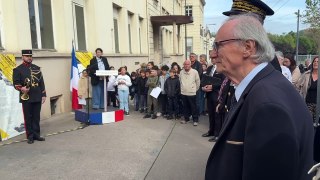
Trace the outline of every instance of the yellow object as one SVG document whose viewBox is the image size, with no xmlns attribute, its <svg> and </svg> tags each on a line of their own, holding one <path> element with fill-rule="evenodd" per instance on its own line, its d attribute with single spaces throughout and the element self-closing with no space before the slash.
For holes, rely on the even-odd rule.
<svg viewBox="0 0 320 180">
<path fill-rule="evenodd" d="M 1 138 L 4 139 L 8 138 L 9 136 L 10 135 L 6 133 L 6 132 L 1 129 L 0 130 Z"/>
<path fill-rule="evenodd" d="M 76 58 L 86 69 L 87 67 L 90 63 L 90 61 L 93 57 L 92 53 L 90 52 L 76 52 Z"/>
<path fill-rule="evenodd" d="M 13 82 L 12 78 L 13 72 L 13 70 L 16 66 L 15 56 L 12 54 L 0 54 L 0 70 L 1 70 L 3 75 L 12 83 Z"/>
</svg>

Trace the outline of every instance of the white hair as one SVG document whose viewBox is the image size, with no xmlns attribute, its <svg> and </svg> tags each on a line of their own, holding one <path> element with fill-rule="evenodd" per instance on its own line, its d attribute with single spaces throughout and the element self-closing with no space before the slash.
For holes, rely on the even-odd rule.
<svg viewBox="0 0 320 180">
<path fill-rule="evenodd" d="M 268 62 L 272 61 L 275 55 L 275 51 L 273 46 L 269 39 L 267 34 L 262 25 L 258 20 L 250 15 L 242 14 L 243 15 L 239 15 L 231 16 L 226 22 L 234 20 L 237 22 L 234 27 L 233 32 L 235 38 L 238 38 L 242 40 L 251 40 L 255 41 L 256 45 L 256 54 L 251 57 L 254 58 L 256 63 Z"/>
<path fill-rule="evenodd" d="M 276 51 L 275 54 L 278 58 L 284 58 L 284 56 L 282 52 L 280 51 Z"/>
</svg>

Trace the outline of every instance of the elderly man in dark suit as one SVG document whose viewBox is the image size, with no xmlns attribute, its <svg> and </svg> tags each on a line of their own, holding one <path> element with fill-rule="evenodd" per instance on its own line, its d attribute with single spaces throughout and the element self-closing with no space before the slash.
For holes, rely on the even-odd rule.
<svg viewBox="0 0 320 180">
<path fill-rule="evenodd" d="M 104 93 L 106 93 L 106 90 L 104 90 L 104 83 L 103 78 L 95 75 L 96 71 L 99 70 L 107 70 L 111 69 L 109 67 L 108 60 L 104 57 L 102 56 L 103 52 L 104 51 L 100 48 L 98 48 L 94 51 L 96 52 L 96 57 L 93 57 L 93 59 L 91 59 L 89 67 L 88 66 L 89 72 L 89 76 L 91 77 L 92 91 L 92 99 L 93 97 L 92 105 L 93 109 L 99 109 L 97 108 L 103 109 L 104 107 Z"/>
<path fill-rule="evenodd" d="M 232 16 L 224 23 L 217 33 L 212 52 L 211 57 L 216 59 L 217 71 L 222 73 L 228 77 L 236 85 L 235 96 L 233 106 L 226 118 L 219 137 L 208 159 L 205 176 L 207 180 L 302 180 L 312 179 L 307 173 L 308 169 L 312 166 L 313 144 L 313 129 L 312 120 L 307 108 L 301 97 L 286 78 L 269 63 L 274 58 L 274 49 L 268 38 L 267 34 L 257 19 L 247 14 L 247 15 Z"/>
<path fill-rule="evenodd" d="M 212 136 L 209 140 L 209 142 L 214 142 L 217 140 L 222 124 L 221 118 L 218 115 L 214 110 L 216 108 L 218 100 L 219 90 L 222 82 L 224 78 L 225 78 L 223 74 L 217 72 L 216 70 L 216 66 L 215 59 L 211 58 L 212 65 L 208 67 L 208 68 L 205 74 L 203 74 L 201 82 L 201 87 L 204 92 L 206 92 L 207 103 L 207 107 L 209 116 L 209 131 L 201 136 L 206 137 Z"/>
</svg>

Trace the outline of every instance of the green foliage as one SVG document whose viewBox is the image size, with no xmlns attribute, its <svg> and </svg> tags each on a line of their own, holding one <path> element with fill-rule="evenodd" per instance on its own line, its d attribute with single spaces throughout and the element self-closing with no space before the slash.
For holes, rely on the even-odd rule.
<svg viewBox="0 0 320 180">
<path fill-rule="evenodd" d="M 270 34 L 268 34 L 269 38 L 277 51 L 281 51 L 285 54 L 295 54 L 296 50 L 296 33 L 292 32 L 288 32 L 290 33 L 280 35 Z M 300 33 L 299 42 L 299 54 L 316 54 L 318 45 L 313 36 L 312 33 L 306 33 L 302 32 Z"/>
<path fill-rule="evenodd" d="M 311 28 L 313 28 L 320 29 L 320 0 L 306 0 L 306 10 L 305 10 L 303 15 L 302 16 L 304 19 L 304 23 L 309 24 L 310 24 Z"/>
</svg>

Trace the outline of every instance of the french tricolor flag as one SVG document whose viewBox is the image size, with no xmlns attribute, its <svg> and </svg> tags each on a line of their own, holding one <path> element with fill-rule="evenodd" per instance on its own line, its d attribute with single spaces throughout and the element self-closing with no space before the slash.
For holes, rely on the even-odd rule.
<svg viewBox="0 0 320 180">
<path fill-rule="evenodd" d="M 71 73 L 70 90 L 72 93 L 72 109 L 74 110 L 81 109 L 81 105 L 79 105 L 78 100 L 78 83 L 80 74 L 79 72 L 78 65 L 75 53 L 74 47 L 72 47 L 72 58 Z"/>
</svg>

